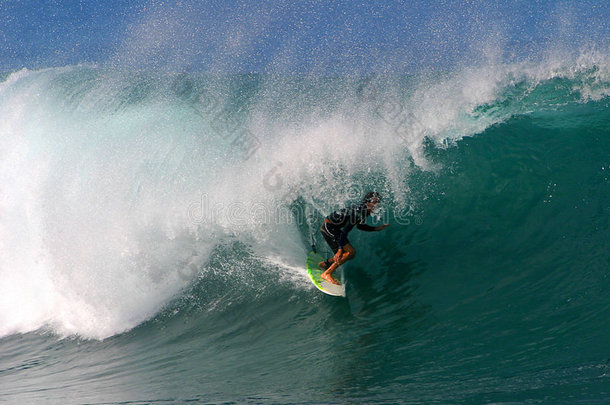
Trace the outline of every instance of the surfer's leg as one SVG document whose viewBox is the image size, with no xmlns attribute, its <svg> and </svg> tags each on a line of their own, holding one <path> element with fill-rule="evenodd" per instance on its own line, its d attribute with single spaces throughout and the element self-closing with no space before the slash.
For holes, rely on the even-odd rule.
<svg viewBox="0 0 610 405">
<path fill-rule="evenodd" d="M 344 247 L 344 251 L 341 257 L 338 262 L 333 262 L 329 268 L 325 272 L 321 274 L 321 278 L 331 283 L 336 284 L 340 284 L 331 274 L 341 265 L 347 261 L 354 258 L 356 252 L 352 245 L 348 243 Z"/>
<path fill-rule="evenodd" d="M 338 238 L 333 235 L 328 233 L 323 224 L 320 231 L 324 238 L 326 242 L 333 252 L 336 253 L 339 247 Z M 323 262 L 319 262 L 318 265 L 319 268 L 325 270 L 329 268 L 334 262 L 334 258 L 332 257 Z"/>
</svg>

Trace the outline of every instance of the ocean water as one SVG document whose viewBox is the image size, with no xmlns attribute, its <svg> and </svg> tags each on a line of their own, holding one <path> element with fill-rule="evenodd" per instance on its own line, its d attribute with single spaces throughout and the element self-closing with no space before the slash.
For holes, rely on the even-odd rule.
<svg viewBox="0 0 610 405">
<path fill-rule="evenodd" d="M 338 76 L 210 75 L 192 72 L 136 72 L 85 65 L 13 72 L 2 76 L 0 91 L 0 403 L 92 403 L 273 403 L 604 404 L 610 400 L 609 348 L 610 226 L 610 66 L 606 54 L 590 51 L 570 57 L 509 64 L 491 64 L 406 76 Z M 324 215 L 358 200 L 370 189 L 383 194 L 383 204 L 370 223 L 391 223 L 382 233 L 351 232 L 356 258 L 345 266 L 347 298 L 324 296 L 309 283 L 304 265 L 311 243 L 325 248 L 317 231 Z"/>
</svg>

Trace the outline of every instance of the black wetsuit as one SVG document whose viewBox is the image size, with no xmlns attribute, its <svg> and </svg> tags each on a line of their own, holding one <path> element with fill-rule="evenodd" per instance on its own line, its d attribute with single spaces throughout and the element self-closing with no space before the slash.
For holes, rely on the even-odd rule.
<svg viewBox="0 0 610 405">
<path fill-rule="evenodd" d="M 366 218 L 370 215 L 365 204 L 361 204 L 342 209 L 331 214 L 327 217 L 321 228 L 321 232 L 331 249 L 336 253 L 339 248 L 343 248 L 349 241 L 347 238 L 348 233 L 352 230 L 354 226 L 363 231 L 375 231 L 375 227 L 370 226 L 365 224 Z"/>
</svg>

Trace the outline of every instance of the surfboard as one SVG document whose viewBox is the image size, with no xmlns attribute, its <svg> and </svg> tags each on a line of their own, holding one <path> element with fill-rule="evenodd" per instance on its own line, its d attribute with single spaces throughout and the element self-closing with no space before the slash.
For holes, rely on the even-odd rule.
<svg viewBox="0 0 610 405">
<path fill-rule="evenodd" d="M 330 283 L 322 279 L 321 274 L 325 271 L 318 267 L 318 262 L 326 260 L 316 252 L 311 251 L 307 258 L 306 265 L 308 272 L 308 274 L 313 284 L 320 290 L 329 295 L 346 297 L 345 288 L 345 283 L 341 275 L 341 284 L 337 285 Z M 333 275 L 337 278 L 337 275 L 340 271 L 342 276 L 342 269 L 340 268 L 335 271 Z"/>
</svg>

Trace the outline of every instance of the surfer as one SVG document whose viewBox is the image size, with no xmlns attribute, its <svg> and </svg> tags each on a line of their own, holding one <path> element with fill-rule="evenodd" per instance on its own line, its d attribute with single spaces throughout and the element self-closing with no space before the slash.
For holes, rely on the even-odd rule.
<svg viewBox="0 0 610 405">
<path fill-rule="evenodd" d="M 366 219 L 377 207 L 380 202 L 381 198 L 380 194 L 376 192 L 369 192 L 365 196 L 360 204 L 345 208 L 335 212 L 326 217 L 321 228 L 321 232 L 324 238 L 334 253 L 334 257 L 328 259 L 318 264 L 320 268 L 325 270 L 320 277 L 329 282 L 335 284 L 340 284 L 331 274 L 341 265 L 354 258 L 356 251 L 347 238 L 347 236 L 354 226 L 361 230 L 369 232 L 374 231 L 380 231 L 390 225 L 386 224 L 375 227 L 365 224 Z"/>
</svg>

